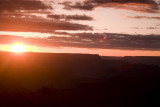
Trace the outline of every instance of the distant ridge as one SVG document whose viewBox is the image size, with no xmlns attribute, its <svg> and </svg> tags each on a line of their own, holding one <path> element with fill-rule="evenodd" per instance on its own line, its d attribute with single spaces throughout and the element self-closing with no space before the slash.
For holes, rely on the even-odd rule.
<svg viewBox="0 0 160 107">
<path fill-rule="evenodd" d="M 156 65 L 160 66 L 160 56 L 131 56 L 117 57 L 106 56 L 102 56 L 102 59 L 109 60 L 118 60 L 116 61 L 120 60 L 123 61 L 127 61 L 128 63 L 135 64 L 141 64 L 152 65 Z"/>
</svg>

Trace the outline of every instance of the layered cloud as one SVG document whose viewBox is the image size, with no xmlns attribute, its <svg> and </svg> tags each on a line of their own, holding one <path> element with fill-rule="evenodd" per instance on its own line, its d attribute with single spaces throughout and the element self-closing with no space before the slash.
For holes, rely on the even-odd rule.
<svg viewBox="0 0 160 107">
<path fill-rule="evenodd" d="M 147 28 L 144 30 L 153 31 L 159 28 L 159 24 L 155 22 L 160 20 L 160 17 L 156 15 L 155 16 L 148 14 L 143 14 L 141 17 L 137 12 L 137 16 L 129 16 L 132 14 L 125 14 L 128 16 L 128 20 L 124 21 L 120 16 L 116 15 L 106 16 L 113 12 L 113 14 L 117 14 L 116 12 L 111 10 L 107 11 L 108 13 L 103 12 L 99 11 L 93 12 L 94 9 L 100 7 L 109 8 L 130 10 L 138 12 L 155 13 L 159 12 L 159 3 L 152 0 L 83 0 L 80 2 L 74 2 L 70 0 L 65 0 L 59 4 L 52 4 L 53 0 L 0 0 L 0 31 L 5 31 L 28 32 L 37 32 L 53 34 L 51 37 L 45 38 L 27 38 L 14 36 L 0 35 L 0 43 L 4 44 L 14 40 L 27 42 L 29 44 L 43 46 L 50 46 L 71 47 L 92 48 L 115 49 L 124 49 L 129 50 L 127 49 L 138 50 L 160 50 L 160 35 L 132 35 L 127 28 L 126 30 L 125 24 L 129 28 L 133 28 L 134 25 L 137 31 L 139 27 L 140 28 Z M 149 23 L 144 26 L 136 25 L 135 21 L 138 21 L 134 19 L 153 19 L 157 26 L 152 25 L 154 24 Z M 121 32 L 125 31 L 131 34 L 109 33 L 96 33 L 96 32 L 103 32 L 105 28 L 109 32 Z M 65 12 L 62 8 L 64 7 L 58 7 L 60 4 L 64 6 Z M 74 9 L 75 10 L 86 10 L 84 11 L 70 11 Z M 94 32 L 94 33 L 83 33 L 87 31 Z M 63 36 L 54 36 L 54 35 L 65 35 Z M 74 33 L 67 33 L 71 31 Z M 80 32 L 82 33 L 76 33 L 76 31 Z M 93 22 L 87 22 L 91 20 Z M 149 25 L 151 27 L 145 27 Z M 59 5 L 57 7 L 55 5 Z M 112 31 L 109 29 L 113 29 Z M 94 29 L 101 29 L 97 30 Z"/>
<path fill-rule="evenodd" d="M 73 47 L 86 48 L 90 48 L 109 49 L 115 49 L 134 50 L 160 50 L 160 35 L 133 35 L 125 34 L 107 33 L 75 33 L 59 32 L 55 34 L 64 35 L 70 35 L 70 37 L 58 37 L 53 35 L 53 36 L 47 38 L 41 39 L 43 38 L 27 38 L 12 36 L 0 36 L 0 43 L 3 44 L 8 43 L 14 40 L 18 40 L 28 44 L 43 46 L 52 47 Z"/>
<path fill-rule="evenodd" d="M 96 8 L 97 7 L 109 7 L 119 9 L 123 9 L 136 11 L 143 12 L 151 13 L 155 13 L 159 12 L 159 10 L 158 3 L 153 0 L 86 0 L 82 2 L 74 2 L 74 3 L 70 1 L 71 2 L 67 1 L 66 1 L 62 3 L 60 3 L 64 5 L 64 9 L 68 9 L 69 10 L 73 9 L 88 10 L 92 10 Z"/>
<path fill-rule="evenodd" d="M 0 0 L 0 12 L 8 11 L 10 12 L 22 10 L 42 10 L 51 9 L 52 7 L 46 4 L 39 0 Z"/>
<path fill-rule="evenodd" d="M 89 16 L 83 15 L 64 15 L 66 14 L 59 15 L 55 14 L 57 15 L 49 15 L 46 17 L 56 19 L 70 20 L 89 20 L 87 21 L 93 20 L 93 18 Z"/>
<path fill-rule="evenodd" d="M 79 33 L 75 34 L 70 34 L 73 38 L 74 36 L 76 41 L 74 45 L 75 47 L 77 42 L 78 45 L 79 43 L 79 46 L 91 48 L 96 48 L 113 49 L 128 49 L 145 50 L 160 50 L 160 42 L 159 44 L 160 39 L 160 35 L 133 35 L 125 34 L 107 33 Z"/>
<path fill-rule="evenodd" d="M 156 16 L 158 17 L 148 16 L 127 16 L 128 18 L 135 19 L 151 19 L 160 20 L 160 17 Z"/>
<path fill-rule="evenodd" d="M 87 25 L 80 24 L 64 21 L 49 20 L 45 19 L 41 18 L 43 19 L 37 18 L 12 18 L 4 17 L 0 17 L 1 25 L 1 31 L 15 31 L 32 32 L 51 32 L 51 33 L 55 31 L 56 30 L 92 30 L 92 27 L 91 27 Z"/>
<path fill-rule="evenodd" d="M 67 20 L 53 20 L 49 19 L 50 18 L 52 17 L 52 18 L 56 16 L 54 15 L 49 15 L 48 14 L 49 14 L 54 11 L 53 8 L 53 6 L 51 6 L 52 0 L 47 1 L 43 0 L 0 0 L 0 22 L 1 28 L 0 26 L 0 31 L 11 31 L 30 32 L 46 32 L 51 33 L 55 31 L 56 30 L 92 30 L 92 28 L 91 26 L 77 23 L 70 22 L 70 20 L 92 20 L 92 18 L 88 16 L 84 15 L 62 15 L 59 17 L 62 17 L 66 19 Z M 47 15 L 49 17 L 48 19 L 47 17 Z"/>
</svg>

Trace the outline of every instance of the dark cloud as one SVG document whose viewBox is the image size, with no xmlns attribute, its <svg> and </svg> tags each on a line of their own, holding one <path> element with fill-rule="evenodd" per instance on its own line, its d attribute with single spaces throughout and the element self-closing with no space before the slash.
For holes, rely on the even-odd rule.
<svg viewBox="0 0 160 107">
<path fill-rule="evenodd" d="M 121 49 L 138 50 L 160 50 L 160 42 L 159 44 L 160 39 L 160 35 L 133 35 L 125 34 L 107 33 L 71 33 L 73 34 L 65 33 L 67 34 L 68 35 L 72 36 L 68 38 L 64 37 L 60 38 L 59 41 L 61 41 L 61 45 L 64 46 L 78 47 L 89 48 L 95 48 L 112 49 Z M 56 37 L 52 36 L 54 37 L 49 37 L 50 40 L 57 41 L 55 40 L 59 37 Z M 65 32 L 61 33 L 64 34 Z"/>
<path fill-rule="evenodd" d="M 66 1 L 60 4 L 64 5 L 64 9 L 71 10 L 71 9 L 75 9 L 88 10 L 93 10 L 95 5 L 91 4 L 93 3 L 89 1 L 84 1 L 83 3 L 81 2 L 76 2 L 74 5 L 72 2 Z"/>
<path fill-rule="evenodd" d="M 92 10 L 97 7 L 110 7 L 118 9 L 124 9 L 136 11 L 143 12 L 153 13 L 157 13 L 159 9 L 158 4 L 153 0 L 86 0 L 82 2 L 71 3 L 73 2 L 66 2 L 60 3 L 64 5 L 64 9 L 68 9 L 69 10 L 73 9 L 88 10 Z"/>
<path fill-rule="evenodd" d="M 156 27 L 147 27 L 147 29 L 159 29 Z"/>
<path fill-rule="evenodd" d="M 93 18 L 89 16 L 83 15 L 67 15 L 61 14 L 63 15 L 49 15 L 46 17 L 50 18 L 59 19 L 72 20 L 93 20 Z"/>
<path fill-rule="evenodd" d="M 128 18 L 135 19 L 151 19 L 160 20 L 160 17 L 156 17 L 146 16 L 127 16 Z"/>
<path fill-rule="evenodd" d="M 15 17 L 17 18 L 11 17 L 0 17 L 0 23 L 1 25 L 0 30 L 3 31 L 19 31 L 23 32 L 21 31 L 32 32 L 54 32 L 56 30 L 92 30 L 92 26 L 91 28 L 90 26 L 81 24 L 73 23 L 66 21 L 49 20 L 37 17 L 33 18 L 19 18 Z"/>
<path fill-rule="evenodd" d="M 41 10 L 39 9 L 43 10 L 47 9 L 51 9 L 52 7 L 43 3 L 42 1 L 38 0 L 0 0 L 0 12 L 8 11 L 11 12 L 18 10 L 18 11 L 21 10 Z"/>
<path fill-rule="evenodd" d="M 133 35 L 125 34 L 107 33 L 73 33 L 61 32 L 57 32 L 55 33 L 61 35 L 67 34 L 65 35 L 70 35 L 70 37 L 54 36 L 54 33 L 53 36 L 46 38 L 28 38 L 12 36 L 1 35 L 0 38 L 0 44 L 3 44 L 8 43 L 14 40 L 18 41 L 22 41 L 25 43 L 35 45 L 51 47 L 55 46 L 58 47 L 71 47 L 88 48 L 92 48 L 111 49 L 116 49 L 135 50 L 160 50 L 160 35 Z"/>
<path fill-rule="evenodd" d="M 36 17 L 36 14 L 50 14 L 50 10 L 53 10 L 52 6 L 50 5 L 51 1 L 34 0 L 33 0 L 0 0 L 0 22 L 2 22 L 2 16 L 4 19 L 4 17 L 8 19 L 8 18 L 12 19 L 10 18 L 16 17 L 20 18 L 23 17 L 27 17 L 31 18 L 32 17 Z"/>
<path fill-rule="evenodd" d="M 0 0 L 0 22 L 1 28 L 0 26 L 0 31 L 9 31 L 34 32 L 53 32 L 56 30 L 92 30 L 92 26 L 91 28 L 90 26 L 76 23 L 69 22 L 68 20 L 90 20 L 90 17 L 84 15 L 84 16 L 77 15 L 73 16 L 66 16 L 66 20 L 51 20 L 47 18 L 43 18 L 44 15 L 50 14 L 51 10 L 53 10 L 51 3 L 54 1 L 48 0 L 7 0 Z M 37 14 L 39 15 L 36 15 Z M 41 15 L 43 16 L 40 16 Z"/>
<path fill-rule="evenodd" d="M 51 10 L 53 10 L 52 6 L 51 5 L 52 2 L 51 1 L 35 0 L 0 0 L 0 16 L 12 18 L 15 17 L 36 17 L 36 14 L 40 14 L 38 15 L 43 14 L 43 15 L 46 14 L 50 14 Z"/>
</svg>

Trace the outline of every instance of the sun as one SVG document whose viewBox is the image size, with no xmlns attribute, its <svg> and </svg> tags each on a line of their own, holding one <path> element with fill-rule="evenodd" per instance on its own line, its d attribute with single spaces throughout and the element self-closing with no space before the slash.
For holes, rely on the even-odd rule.
<svg viewBox="0 0 160 107">
<path fill-rule="evenodd" d="M 22 52 L 26 52 L 26 48 L 25 45 L 21 44 L 17 44 L 19 43 L 12 45 L 11 48 L 11 52 L 22 53 Z"/>
</svg>

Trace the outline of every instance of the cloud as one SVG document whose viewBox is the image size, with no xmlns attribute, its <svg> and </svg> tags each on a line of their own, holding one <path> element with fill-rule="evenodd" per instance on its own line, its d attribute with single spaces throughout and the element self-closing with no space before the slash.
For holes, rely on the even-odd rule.
<svg viewBox="0 0 160 107">
<path fill-rule="evenodd" d="M 159 27 L 160 25 L 160 23 L 157 23 L 159 24 L 155 25 Z"/>
<path fill-rule="evenodd" d="M 51 1 L 35 0 L 0 0 L 0 16 L 7 17 L 34 17 L 39 16 L 37 15 L 38 13 L 40 17 L 40 15 L 50 14 L 50 13 L 53 9 L 53 7 L 51 5 L 52 2 Z"/>
<path fill-rule="evenodd" d="M 127 18 L 136 19 L 151 19 L 160 20 L 160 17 L 156 17 L 146 16 L 127 16 Z"/>
<path fill-rule="evenodd" d="M 43 0 L 0 0 L 0 22 L 1 28 L 0 26 L 0 31 L 9 31 L 34 32 L 53 32 L 56 30 L 92 30 L 92 27 L 90 26 L 77 23 L 69 22 L 69 20 L 91 20 L 92 18 L 88 16 L 82 15 L 62 15 L 64 16 L 66 20 L 52 20 L 48 18 L 44 17 L 46 16 L 52 12 L 53 8 L 50 4 L 54 1 L 46 0 L 47 1 Z"/>
<path fill-rule="evenodd" d="M 147 27 L 147 29 L 158 29 L 158 27 Z"/>
<path fill-rule="evenodd" d="M 58 32 L 55 34 L 65 35 L 63 34 L 70 35 L 69 37 L 55 36 L 54 35 L 50 37 L 46 38 L 28 38 L 12 36 L 2 35 L 0 37 L 0 44 L 3 44 L 8 43 L 14 40 L 21 41 L 25 42 L 24 43 L 46 47 L 71 47 L 88 48 L 92 48 L 111 49 L 115 49 L 134 50 L 160 50 L 160 35 L 134 35 L 126 34 L 108 33 L 70 33 L 64 32 L 58 33 Z"/>
<path fill-rule="evenodd" d="M 11 44 L 17 42 L 21 42 L 25 44 L 33 45 L 42 46 L 50 46 L 51 43 L 46 39 L 36 38 L 26 38 L 18 36 L 6 35 L 0 35 L 0 44 Z"/>
<path fill-rule="evenodd" d="M 52 7 L 39 0 L 0 0 L 0 12 L 8 11 L 11 12 L 18 10 L 18 11 L 21 10 L 42 10 L 51 9 Z"/>
<path fill-rule="evenodd" d="M 26 32 L 24 31 L 29 32 L 54 32 L 56 30 L 92 30 L 92 27 L 91 26 L 75 23 L 70 22 L 66 21 L 49 20 L 42 18 L 37 17 L 33 18 L 19 18 L 15 17 L 17 18 L 11 17 L 0 17 L 0 22 L 1 26 L 0 29 L 2 31 L 21 31 Z"/>
<path fill-rule="evenodd" d="M 63 14 L 61 15 L 50 15 L 46 16 L 49 18 L 58 19 L 73 20 L 89 20 L 87 21 L 93 20 L 93 18 L 89 16 L 83 15 L 67 15 Z"/>
<path fill-rule="evenodd" d="M 73 9 L 88 10 L 93 10 L 95 5 L 91 4 L 93 3 L 89 1 L 84 1 L 83 3 L 81 2 L 76 2 L 74 5 L 73 3 L 69 1 L 64 1 L 66 2 L 60 3 L 60 4 L 64 5 L 64 9 L 70 10 Z"/>
<path fill-rule="evenodd" d="M 109 7 L 117 9 L 123 9 L 135 11 L 144 12 L 151 13 L 155 13 L 159 12 L 159 8 L 157 3 L 153 0 L 86 0 L 82 2 L 75 2 L 77 3 L 70 2 L 66 2 L 60 3 L 64 5 L 64 9 L 68 9 L 69 10 L 73 9 L 88 10 L 92 10 L 98 7 Z"/>
<path fill-rule="evenodd" d="M 126 34 L 108 33 L 71 33 L 73 34 L 65 33 L 67 34 L 68 35 L 72 36 L 67 38 L 65 37 L 64 37 L 58 40 L 61 41 L 61 45 L 64 46 L 76 47 L 87 48 L 95 48 L 112 49 L 120 49 L 137 50 L 160 50 L 160 42 L 159 44 L 160 39 L 160 35 L 132 35 Z M 56 41 L 57 37 L 56 37 L 52 36 L 54 37 L 49 37 L 50 40 Z M 64 34 L 65 32 L 61 33 Z"/>
</svg>

